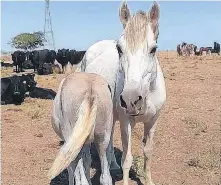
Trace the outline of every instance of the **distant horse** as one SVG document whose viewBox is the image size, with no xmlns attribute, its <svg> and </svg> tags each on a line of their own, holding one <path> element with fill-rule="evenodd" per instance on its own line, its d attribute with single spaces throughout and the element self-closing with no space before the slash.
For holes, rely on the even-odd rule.
<svg viewBox="0 0 221 185">
<path fill-rule="evenodd" d="M 200 47 L 199 51 L 201 56 L 203 53 L 204 52 L 206 52 L 206 54 L 211 54 L 212 47 Z"/>
<path fill-rule="evenodd" d="M 180 56 L 182 56 L 181 45 L 182 44 L 178 44 L 177 47 L 177 54 Z"/>
<path fill-rule="evenodd" d="M 187 48 L 188 56 L 194 56 L 196 52 L 197 46 L 196 46 L 193 44 L 187 44 L 186 46 Z"/>
<path fill-rule="evenodd" d="M 184 42 L 183 43 L 178 45 L 177 47 L 177 51 L 179 55 L 185 56 L 189 56 L 193 55 L 191 56 L 195 55 L 197 47 L 198 46 L 196 46 L 193 44 L 188 44 Z"/>
</svg>

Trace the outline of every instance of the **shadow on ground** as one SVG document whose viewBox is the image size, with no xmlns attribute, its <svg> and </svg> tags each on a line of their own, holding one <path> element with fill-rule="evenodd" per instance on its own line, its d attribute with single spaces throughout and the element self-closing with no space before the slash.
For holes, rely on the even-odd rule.
<svg viewBox="0 0 221 185">
<path fill-rule="evenodd" d="M 100 184 L 99 180 L 101 172 L 100 171 L 100 162 L 98 154 L 94 146 L 95 145 L 92 145 L 91 150 L 92 162 L 91 167 L 93 170 L 94 168 L 96 172 L 91 179 L 91 181 L 92 185 L 98 185 Z M 64 170 L 63 172 L 51 181 L 50 185 L 68 185 L 68 174 L 67 170 Z M 121 181 L 123 176 L 122 175 L 122 170 L 113 171 L 115 170 L 111 171 L 111 175 L 113 180 L 113 185 L 118 181 Z M 131 169 L 130 172 L 130 178 L 131 180 L 136 182 L 137 184 L 138 185 L 143 185 L 140 179 L 135 171 Z M 122 153 L 120 149 L 114 148 L 115 155 L 117 160 L 117 162 L 120 166 L 120 164 Z M 60 142 L 61 145 L 64 143 Z"/>
</svg>

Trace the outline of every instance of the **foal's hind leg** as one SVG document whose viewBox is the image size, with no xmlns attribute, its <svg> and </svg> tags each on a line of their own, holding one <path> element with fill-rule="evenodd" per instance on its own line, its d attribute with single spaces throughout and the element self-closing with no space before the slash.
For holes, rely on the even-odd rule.
<svg viewBox="0 0 221 185">
<path fill-rule="evenodd" d="M 109 139 L 103 139 L 103 141 L 101 141 L 101 138 L 105 138 L 104 134 L 103 136 L 99 137 L 98 136 L 97 140 L 95 135 L 95 143 L 99 156 L 101 165 L 101 169 L 100 184 L 103 185 L 112 185 L 112 179 L 110 173 L 110 163 L 111 158 L 109 157 L 108 159 L 107 154 L 107 152 L 106 151 L 109 143 Z"/>
<path fill-rule="evenodd" d="M 73 164 L 71 164 L 67 167 L 68 173 L 68 175 L 69 185 L 74 185 L 74 174 L 72 166 L 71 165 Z"/>
<path fill-rule="evenodd" d="M 90 185 L 90 178 L 88 181 L 87 175 L 86 175 L 83 163 L 84 163 L 84 159 L 82 157 L 78 162 L 77 166 L 74 173 L 75 181 L 75 185 Z"/>
<path fill-rule="evenodd" d="M 82 153 L 83 164 L 85 175 L 87 179 L 87 180 L 89 183 L 91 185 L 90 174 L 91 161 L 92 162 L 90 151 L 91 145 L 91 143 L 89 144 L 85 144 L 85 146 Z"/>
<path fill-rule="evenodd" d="M 85 144 L 81 151 L 81 152 L 78 156 L 79 162 L 78 160 L 77 165 L 75 171 L 74 170 L 75 185 L 91 185 L 90 176 L 91 157 L 90 154 L 90 144 Z"/>
<path fill-rule="evenodd" d="M 67 170 L 68 170 L 69 181 L 69 185 L 91 185 L 88 182 L 87 178 L 86 177 L 84 168 L 83 163 L 82 153 L 80 152 L 76 159 L 74 160 L 76 161 L 70 162 L 72 163 L 68 166 Z M 74 182 L 75 179 L 75 184 Z"/>
</svg>

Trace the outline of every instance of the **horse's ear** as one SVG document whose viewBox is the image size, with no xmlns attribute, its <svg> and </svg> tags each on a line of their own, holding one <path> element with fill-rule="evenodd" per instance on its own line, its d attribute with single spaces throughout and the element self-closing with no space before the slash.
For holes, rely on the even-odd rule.
<svg viewBox="0 0 221 185">
<path fill-rule="evenodd" d="M 151 22 L 156 23 L 158 22 L 160 14 L 159 6 L 157 2 L 155 0 L 154 2 L 151 9 L 148 14 L 149 17 Z"/>
<path fill-rule="evenodd" d="M 130 12 L 127 6 L 126 0 L 125 2 L 124 0 L 120 7 L 119 11 L 119 15 L 121 22 L 122 23 L 124 28 L 126 27 L 127 22 L 130 18 Z"/>
</svg>

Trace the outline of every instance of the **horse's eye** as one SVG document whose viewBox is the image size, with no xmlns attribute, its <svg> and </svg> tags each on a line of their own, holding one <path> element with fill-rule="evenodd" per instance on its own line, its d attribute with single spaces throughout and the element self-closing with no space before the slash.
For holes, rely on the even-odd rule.
<svg viewBox="0 0 221 185">
<path fill-rule="evenodd" d="M 155 54 L 156 52 L 157 47 L 153 47 L 150 51 L 150 54 Z"/>
<path fill-rule="evenodd" d="M 121 54 L 123 53 L 121 48 L 117 43 L 116 47 L 118 51 L 119 55 L 123 55 Z"/>
</svg>

